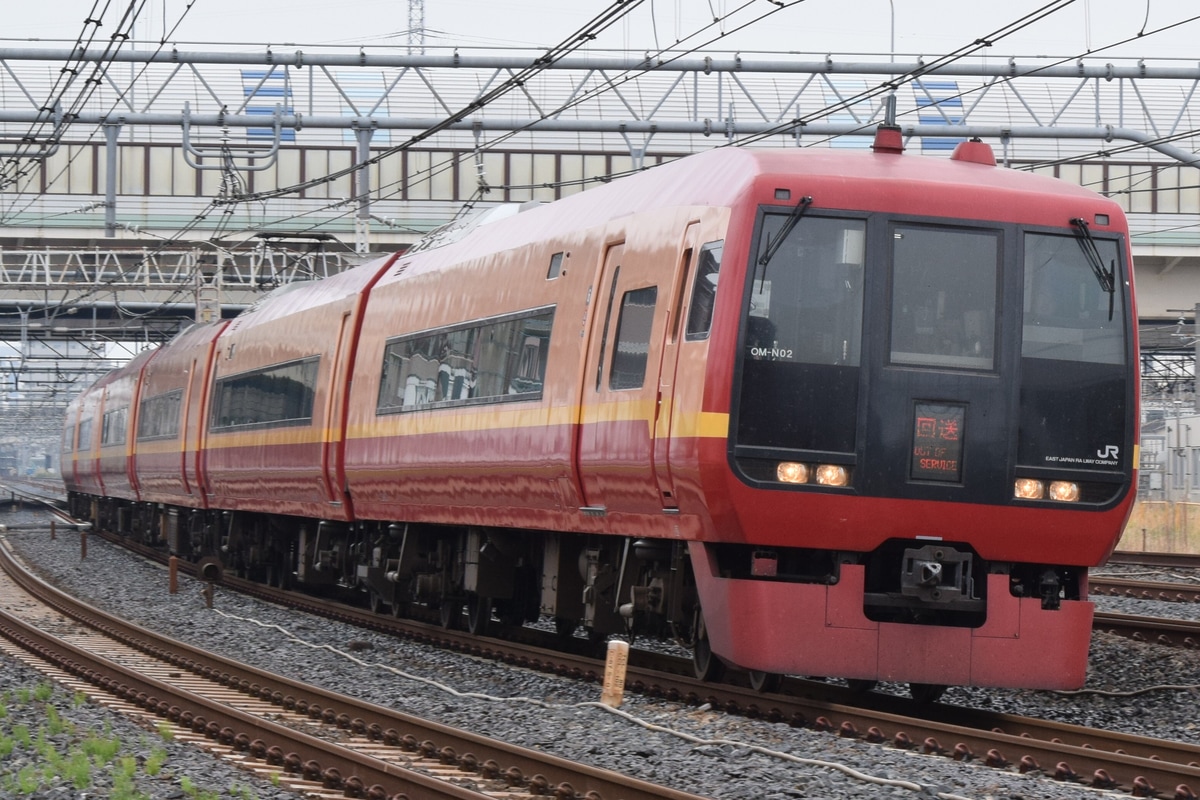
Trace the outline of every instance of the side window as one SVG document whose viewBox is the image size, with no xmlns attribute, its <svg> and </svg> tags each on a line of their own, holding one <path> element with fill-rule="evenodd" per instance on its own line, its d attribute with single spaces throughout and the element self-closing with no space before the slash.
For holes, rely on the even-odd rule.
<svg viewBox="0 0 1200 800">
<path fill-rule="evenodd" d="M 657 293 L 657 286 L 625 292 L 622 299 L 609 378 L 609 388 L 615 390 L 640 388 L 644 383 L 648 359 Z"/>
<path fill-rule="evenodd" d="M 123 407 L 105 412 L 102 423 L 101 445 L 105 446 L 123 444 L 126 440 L 126 433 L 128 418 L 128 407 Z"/>
<path fill-rule="evenodd" d="M 312 419 L 319 359 L 314 357 L 219 379 L 215 384 L 211 422 L 213 430 L 225 430 L 240 427 L 270 425 L 307 425 Z"/>
<path fill-rule="evenodd" d="M 701 249 L 690 304 L 685 339 L 690 341 L 707 339 L 710 331 L 718 283 L 718 278 L 723 250 L 723 240 L 705 243 Z"/>
<path fill-rule="evenodd" d="M 83 452 L 91 450 L 92 446 L 92 421 L 90 418 L 81 421 L 79 424 L 79 432 L 77 442 L 77 450 Z"/>
<path fill-rule="evenodd" d="M 391 340 L 385 347 L 377 409 L 378 414 L 401 412 L 433 407 L 541 398 L 545 378 L 554 310 L 549 308 Z"/>
<path fill-rule="evenodd" d="M 177 436 L 179 429 L 179 418 L 182 394 L 182 390 L 174 390 L 142 401 L 139 411 L 137 435 L 137 440 L 172 437 Z"/>
</svg>

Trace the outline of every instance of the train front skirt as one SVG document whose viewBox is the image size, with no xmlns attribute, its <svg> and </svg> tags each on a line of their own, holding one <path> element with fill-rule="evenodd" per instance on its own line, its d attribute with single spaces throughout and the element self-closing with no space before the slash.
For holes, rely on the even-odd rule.
<svg viewBox="0 0 1200 800">
<path fill-rule="evenodd" d="M 1094 603 L 1064 600 L 1057 610 L 1043 610 L 1041 599 L 1012 597 L 1006 575 L 988 575 L 987 623 L 977 628 L 874 622 L 863 613 L 865 567 L 844 564 L 839 581 L 832 585 L 721 578 L 707 547 L 691 547 L 691 555 L 711 649 L 716 654 L 737 653 L 740 667 L 771 673 L 887 681 L 1062 690 L 1078 689 L 1084 684 Z"/>
</svg>

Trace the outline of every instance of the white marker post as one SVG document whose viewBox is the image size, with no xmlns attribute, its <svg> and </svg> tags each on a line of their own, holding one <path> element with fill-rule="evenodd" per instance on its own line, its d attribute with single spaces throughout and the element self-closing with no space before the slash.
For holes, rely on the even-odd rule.
<svg viewBox="0 0 1200 800">
<path fill-rule="evenodd" d="M 608 643 L 601 703 L 615 708 L 620 706 L 623 699 L 624 687 L 629 655 L 629 642 L 614 640 Z"/>
</svg>

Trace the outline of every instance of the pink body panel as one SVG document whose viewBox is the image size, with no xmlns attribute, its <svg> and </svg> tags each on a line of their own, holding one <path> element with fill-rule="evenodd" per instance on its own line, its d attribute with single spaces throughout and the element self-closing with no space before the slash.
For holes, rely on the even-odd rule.
<svg viewBox="0 0 1200 800">
<path fill-rule="evenodd" d="M 216 339 L 228 322 L 220 321 L 209 324 L 193 326 L 177 336 L 144 371 L 143 400 L 177 395 L 177 425 L 174 434 L 139 439 L 135 449 L 135 462 L 143 499 L 149 502 L 170 503 L 192 508 L 204 508 L 206 504 L 199 480 L 199 447 L 207 413 L 208 389 Z"/>
<path fill-rule="evenodd" d="M 827 585 L 719 578 L 704 546 L 693 546 L 690 553 L 713 652 L 728 656 L 740 666 L 773 673 L 836 676 L 860 679 L 952 685 L 977 685 L 1051 689 L 1078 689 L 1086 677 L 1088 648 L 1094 604 L 1086 601 L 1063 601 L 1059 611 L 1043 611 L 1037 598 L 1014 598 L 1009 593 L 1007 575 L 989 575 L 987 624 L 977 629 L 873 622 L 862 614 L 864 567 L 845 564 L 839 583 Z"/>
<path fill-rule="evenodd" d="M 375 279 L 392 264 L 394 257 L 386 257 L 317 282 L 289 286 L 277 296 L 233 320 L 217 339 L 215 361 L 210 383 L 300 360 L 318 360 L 310 419 L 292 423 L 242 425 L 209 421 L 203 432 L 202 483 L 211 506 L 337 520 L 350 520 L 352 512 L 345 490 L 342 462 L 347 380 L 353 368 L 363 308 Z"/>
<path fill-rule="evenodd" d="M 101 482 L 108 496 L 129 500 L 139 500 L 137 478 L 134 470 L 133 457 L 142 372 L 145 366 L 157 356 L 158 349 L 141 353 L 113 375 L 103 388 L 100 413 L 95 422 L 101 429 L 101 444 L 97 464 Z"/>
</svg>

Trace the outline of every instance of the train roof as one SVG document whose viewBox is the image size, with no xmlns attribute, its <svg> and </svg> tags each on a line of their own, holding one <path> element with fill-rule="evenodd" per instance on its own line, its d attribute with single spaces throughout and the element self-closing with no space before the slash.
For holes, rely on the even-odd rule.
<svg viewBox="0 0 1200 800">
<path fill-rule="evenodd" d="M 1088 208 L 1111 214 L 1114 221 L 1124 217 L 1117 204 L 1085 188 L 1045 176 L 995 166 L 986 143 L 969 142 L 974 151 L 963 157 L 949 159 L 887 151 L 841 151 L 812 148 L 755 149 L 724 147 L 689 156 L 551 203 L 525 205 L 522 209 L 488 210 L 471 222 L 454 223 L 400 257 L 399 264 L 416 272 L 527 244 L 545 238 L 602 225 L 626 216 L 669 207 L 732 206 L 761 185 L 777 183 L 814 197 L 813 209 L 880 211 L 1031 224 L 1067 225 L 1069 220 L 1056 210 L 1066 200 L 1088 204 Z"/>
<path fill-rule="evenodd" d="M 263 296 L 229 323 L 226 332 L 232 333 L 353 296 L 359 295 L 375 276 L 393 257 L 383 256 L 351 269 L 317 280 L 296 282 L 282 286 Z"/>
</svg>

